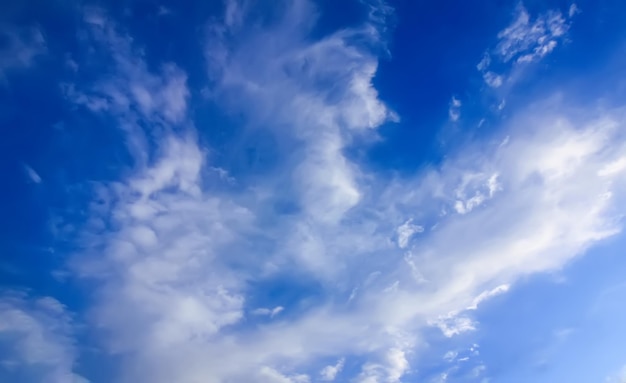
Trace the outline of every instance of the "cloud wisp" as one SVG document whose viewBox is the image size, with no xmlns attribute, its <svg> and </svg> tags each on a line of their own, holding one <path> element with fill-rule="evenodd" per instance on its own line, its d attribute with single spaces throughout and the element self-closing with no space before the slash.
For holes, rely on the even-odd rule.
<svg viewBox="0 0 626 383">
<path fill-rule="evenodd" d="M 45 54 L 47 51 L 46 43 L 43 35 L 37 27 L 23 28 L 11 25 L 0 25 L 0 38 L 3 42 L 3 46 L 0 52 L 0 81 L 4 82 L 8 73 L 9 72 L 28 68 L 32 66 L 37 58 Z"/>
<path fill-rule="evenodd" d="M 73 372 L 78 358 L 78 352 L 75 344 L 73 319 L 64 306 L 54 298 L 44 297 L 34 299 L 18 292 L 10 292 L 0 297 L 0 335 L 3 339 L 3 346 L 0 352 L 0 363 L 3 367 L 0 371 L 0 376 L 7 381 L 18 381 L 15 379 L 26 379 L 30 381 L 38 381 L 84 383 L 88 382 L 85 378 Z"/>
<path fill-rule="evenodd" d="M 482 73 L 485 83 L 492 88 L 499 88 L 508 83 L 513 83 L 519 80 L 520 73 L 525 66 L 539 61 L 552 52 L 561 44 L 566 42 L 568 32 L 571 26 L 572 19 L 577 13 L 576 5 L 572 4 L 566 16 L 557 10 L 549 10 L 538 15 L 533 19 L 521 2 L 516 8 L 513 22 L 497 34 L 498 44 L 491 50 L 486 52 L 481 60 L 477 65 L 477 69 Z M 492 69 L 494 66 L 499 69 Z"/>
</svg>

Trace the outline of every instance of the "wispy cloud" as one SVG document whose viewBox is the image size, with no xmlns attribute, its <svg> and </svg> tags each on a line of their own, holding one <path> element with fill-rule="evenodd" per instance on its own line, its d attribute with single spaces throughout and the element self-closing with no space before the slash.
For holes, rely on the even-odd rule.
<svg viewBox="0 0 626 383">
<path fill-rule="evenodd" d="M 413 224 L 411 218 L 397 228 L 397 237 L 398 235 L 397 243 L 400 248 L 405 248 L 407 247 L 412 236 L 417 233 L 422 233 L 424 230 L 423 226 Z"/>
<path fill-rule="evenodd" d="M 38 184 L 42 182 L 42 179 L 38 173 L 31 167 L 25 164 L 22 166 L 24 167 L 24 171 L 26 175 L 30 181 Z"/>
<path fill-rule="evenodd" d="M 320 372 L 321 379 L 324 381 L 334 381 L 337 376 L 342 370 L 345 364 L 345 358 L 342 358 L 337 361 L 337 363 L 333 365 L 329 365 L 323 368 Z"/>
<path fill-rule="evenodd" d="M 480 303 L 493 297 L 499 295 L 506 293 L 509 290 L 510 286 L 506 284 L 498 286 L 491 290 L 484 292 L 480 294 L 473 300 L 472 305 L 467 308 L 469 310 L 476 310 L 480 304 Z"/>
<path fill-rule="evenodd" d="M 519 63 L 534 61 L 540 59 L 551 52 L 563 38 L 567 32 L 570 26 L 568 20 L 558 11 L 549 11 L 540 15 L 533 21 L 528 12 L 521 3 L 517 8 L 515 18 L 512 24 L 503 30 L 498 34 L 499 42 L 494 52 L 505 62 L 515 59 Z"/>
<path fill-rule="evenodd" d="M 45 40 L 41 32 L 38 28 L 22 28 L 10 25 L 3 25 L 0 29 L 0 39 L 2 39 L 4 44 L 0 53 L 0 81 L 5 81 L 7 73 L 12 70 L 23 69 L 32 66 L 36 58 L 44 54 L 47 50 Z"/>
<path fill-rule="evenodd" d="M 284 307 L 280 306 L 277 306 L 272 309 L 266 308 L 259 308 L 252 310 L 252 315 L 268 316 L 272 318 L 284 310 Z"/>
<path fill-rule="evenodd" d="M 409 365 L 405 352 L 401 349 L 397 348 L 391 348 L 384 357 L 382 363 L 368 363 L 362 366 L 362 370 L 356 381 L 360 383 L 378 383 L 387 382 L 394 383 L 399 382 L 401 377 L 407 372 Z"/>
<path fill-rule="evenodd" d="M 145 166 L 150 153 L 148 135 L 160 136 L 168 134 L 173 126 L 185 123 L 189 94 L 186 74 L 173 63 L 164 63 L 155 73 L 148 69 L 140 47 L 134 46 L 132 38 L 109 19 L 105 11 L 99 8 L 85 8 L 83 15 L 83 30 L 87 37 L 86 44 L 93 45 L 86 51 L 94 52 L 93 47 L 97 47 L 96 52 L 103 56 L 96 58 L 110 63 L 111 76 L 103 76 L 88 87 L 81 87 L 73 83 L 62 83 L 61 88 L 68 100 L 75 105 L 82 106 L 95 113 L 112 115 L 120 121 L 119 127 L 126 131 L 130 151 L 138 165 Z M 150 124 L 150 133 L 146 134 L 138 121 Z M 83 70 L 89 70 L 88 66 Z"/>
<path fill-rule="evenodd" d="M 460 100 L 454 97 L 452 97 L 449 108 L 448 112 L 450 121 L 455 122 L 459 120 L 460 116 L 460 109 L 462 104 Z"/>
<path fill-rule="evenodd" d="M 436 320 L 431 322 L 431 324 L 439 328 L 443 334 L 445 336 L 449 338 L 462 333 L 475 330 L 476 323 L 469 318 L 468 317 L 458 316 L 455 314 L 450 314 L 452 315 L 443 316 Z"/>
<path fill-rule="evenodd" d="M 491 87 L 494 88 L 498 88 L 503 85 L 504 78 L 503 76 L 490 71 L 488 71 L 483 74 L 483 78 L 486 84 Z"/>
<path fill-rule="evenodd" d="M 3 338 L 3 347 L 0 353 L 0 378 L 7 381 L 15 381 L 21 377 L 28 376 L 34 381 L 67 382 L 80 383 L 88 381 L 74 372 L 77 356 L 77 352 L 73 338 L 73 326 L 72 319 L 63 305 L 51 297 L 47 297 L 32 299 L 20 293 L 5 293 L 0 299 L 0 334 Z"/>
<path fill-rule="evenodd" d="M 521 2 L 516 8 L 513 22 L 498 33 L 498 43 L 495 48 L 486 52 L 481 60 L 477 65 L 477 69 L 482 72 L 485 83 L 492 88 L 500 88 L 505 82 L 516 81 L 522 67 L 528 64 L 539 61 L 550 53 L 566 40 L 572 22 L 571 18 L 577 14 L 577 6 L 573 3 L 565 16 L 559 10 L 550 10 L 537 16 L 534 20 Z M 494 62 L 498 65 L 498 69 L 491 69 Z"/>
</svg>

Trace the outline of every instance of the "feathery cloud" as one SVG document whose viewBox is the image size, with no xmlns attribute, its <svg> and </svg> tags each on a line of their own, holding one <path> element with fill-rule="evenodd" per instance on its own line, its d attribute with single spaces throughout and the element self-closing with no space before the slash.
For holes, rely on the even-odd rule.
<svg viewBox="0 0 626 383">
<path fill-rule="evenodd" d="M 75 372 L 75 366 L 78 354 L 73 337 L 73 321 L 71 316 L 60 302 L 50 297 L 32 298 L 20 293 L 6 293 L 0 299 L 0 334 L 7 341 L 0 352 L 0 362 L 5 369 L 0 369 L 0 378 L 7 381 L 13 381 L 22 377 L 35 381 L 84 383 L 89 382 Z"/>
</svg>

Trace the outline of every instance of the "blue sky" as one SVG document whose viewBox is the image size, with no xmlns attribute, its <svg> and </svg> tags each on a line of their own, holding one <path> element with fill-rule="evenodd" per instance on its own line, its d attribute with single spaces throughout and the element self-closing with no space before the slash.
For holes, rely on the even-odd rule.
<svg viewBox="0 0 626 383">
<path fill-rule="evenodd" d="M 626 5 L 616 0 L 458 2 L 287 0 L 260 2 L 238 0 L 181 2 L 163 1 L 78 2 L 55 0 L 47 2 L 6 2 L 0 5 L 0 164 L 4 180 L 0 194 L 0 382 L 350 383 L 447 382 L 626 382 L 626 272 L 624 224 L 626 176 Z"/>
</svg>

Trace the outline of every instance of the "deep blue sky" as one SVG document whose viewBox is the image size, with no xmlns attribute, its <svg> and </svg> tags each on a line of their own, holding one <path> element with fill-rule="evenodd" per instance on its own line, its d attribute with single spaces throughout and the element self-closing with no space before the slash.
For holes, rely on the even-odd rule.
<svg viewBox="0 0 626 383">
<path fill-rule="evenodd" d="M 5 180 L 0 189 L 0 382 L 259 382 L 276 383 L 357 382 L 626 382 L 625 329 L 626 267 L 622 229 L 625 208 L 626 6 L 619 1 L 373 1 L 287 0 L 267 3 L 242 0 L 176 2 L 139 0 L 96 2 L 52 1 L 3 2 L 0 7 L 0 168 Z"/>
</svg>

